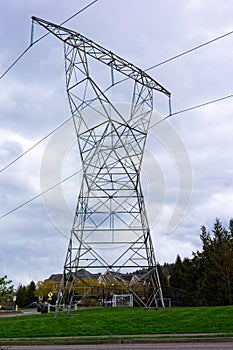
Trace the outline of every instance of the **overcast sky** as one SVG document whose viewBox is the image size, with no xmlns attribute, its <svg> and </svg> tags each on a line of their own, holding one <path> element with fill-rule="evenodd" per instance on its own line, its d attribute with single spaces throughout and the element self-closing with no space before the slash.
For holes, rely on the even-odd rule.
<svg viewBox="0 0 233 350">
<path fill-rule="evenodd" d="M 233 212 L 232 153 L 233 115 L 233 98 L 224 101 L 177 115 L 150 130 L 143 166 L 142 179 L 153 240 L 157 258 L 160 263 L 173 262 L 178 254 L 182 257 L 191 257 L 193 252 L 200 248 L 200 226 L 205 225 L 210 229 L 216 217 L 220 218 L 226 227 Z M 233 5 L 232 0 L 144 0 L 98 0 L 95 4 L 65 25 L 82 34 L 143 69 L 151 66 L 233 29 L 232 19 Z M 68 118 L 70 114 L 65 88 L 63 45 L 58 39 L 50 35 L 31 48 L 0 82 L 0 169 L 5 166 Z M 57 200 L 58 191 L 38 199 L 0 220 L 0 275 L 6 274 L 16 285 L 46 279 L 53 273 L 62 272 L 72 222 L 73 212 L 79 190 L 80 174 L 66 183 L 62 187 L 65 204 Z M 147 72 L 171 92 L 173 112 L 233 93 L 232 72 L 233 50 L 233 36 L 231 35 L 208 46 Z M 71 124 L 53 135 L 0 174 L 0 217 L 42 191 L 46 187 L 78 170 L 80 166 L 74 145 L 74 136 Z M 85 0 L 70 0 L 65 2 L 61 0 L 0 0 L 0 76 L 30 43 L 32 15 L 57 23 L 62 22 L 89 3 Z M 48 150 L 53 152 L 53 163 L 60 169 L 48 175 Z M 165 116 L 167 112 L 163 103 L 155 98 L 154 108 Z M 35 26 L 34 39 L 46 33 L 41 27 Z M 63 152 L 63 157 L 59 168 L 54 159 Z M 157 120 L 155 114 L 151 124 Z"/>
</svg>

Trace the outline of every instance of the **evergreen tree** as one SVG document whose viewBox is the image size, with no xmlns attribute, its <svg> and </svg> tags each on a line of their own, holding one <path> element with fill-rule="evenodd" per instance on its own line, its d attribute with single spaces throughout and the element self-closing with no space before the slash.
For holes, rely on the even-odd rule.
<svg viewBox="0 0 233 350">
<path fill-rule="evenodd" d="M 174 265 L 171 272 L 170 281 L 170 286 L 173 287 L 180 289 L 184 288 L 183 287 L 183 284 L 182 261 L 179 255 L 178 254 Z"/>
<path fill-rule="evenodd" d="M 36 298 L 35 295 L 36 286 L 34 281 L 31 281 L 29 285 L 27 287 L 27 294 L 28 304 L 29 304 L 35 301 Z"/>
<path fill-rule="evenodd" d="M 179 255 L 178 255 L 170 276 L 170 287 L 179 289 L 179 300 L 181 304 L 186 305 L 196 305 L 196 284 L 197 276 L 194 264 L 192 259 L 186 258 L 182 261 Z"/>
<path fill-rule="evenodd" d="M 202 227 L 202 232 L 200 236 L 203 244 L 203 251 L 194 254 L 194 260 L 198 266 L 198 277 L 197 292 L 199 303 L 197 304 L 208 305 L 227 305 L 232 304 L 233 282 L 233 221 L 230 219 L 229 231 L 225 229 L 219 219 L 217 218 L 213 226 L 212 234 L 208 233 L 205 227 Z"/>
<path fill-rule="evenodd" d="M 30 304 L 36 300 L 35 291 L 36 288 L 35 283 L 34 281 L 30 281 L 32 282 L 27 286 L 19 285 L 17 292 L 16 304 L 20 307 L 25 307 Z"/>
<path fill-rule="evenodd" d="M 157 264 L 158 274 L 159 274 L 160 282 L 161 286 L 164 287 L 168 286 L 168 280 L 167 276 L 164 271 L 163 267 L 159 264 Z"/>
<path fill-rule="evenodd" d="M 16 305 L 18 305 L 20 307 L 24 307 L 28 305 L 27 291 L 26 286 L 24 286 L 20 284 L 17 290 Z"/>
<path fill-rule="evenodd" d="M 202 250 L 193 253 L 193 258 L 181 260 L 180 256 L 178 256 L 171 272 L 170 281 L 170 286 L 179 289 L 179 296 L 184 301 L 185 305 L 231 305 L 233 300 L 233 219 L 230 220 L 229 225 L 229 230 L 225 229 L 219 219 L 217 218 L 214 223 L 212 233 L 208 232 L 205 226 L 201 226 L 201 231 L 200 238 L 202 242 Z"/>
</svg>

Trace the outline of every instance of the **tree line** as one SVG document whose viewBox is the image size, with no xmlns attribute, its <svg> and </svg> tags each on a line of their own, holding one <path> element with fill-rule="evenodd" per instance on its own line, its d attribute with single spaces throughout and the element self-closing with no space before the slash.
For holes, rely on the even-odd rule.
<svg viewBox="0 0 233 350">
<path fill-rule="evenodd" d="M 202 249 L 192 253 L 192 258 L 185 258 L 182 260 L 178 254 L 175 263 L 171 264 L 158 265 L 159 274 L 163 291 L 164 297 L 171 299 L 173 306 L 198 306 L 231 305 L 233 300 L 233 219 L 230 220 L 228 229 L 224 228 L 218 217 L 214 223 L 210 233 L 205 226 L 201 227 L 200 239 L 202 243 Z M 38 281 L 36 285 L 33 280 L 28 286 L 20 285 L 17 290 L 17 295 L 16 304 L 20 307 L 24 307 L 37 300 L 40 296 L 45 301 L 49 292 L 54 290 L 54 282 L 50 280 Z M 13 290 L 12 281 L 8 280 L 6 275 L 0 281 L 0 304 L 10 297 Z M 54 293 L 52 302 L 55 303 L 56 297 L 56 293 Z"/>
<path fill-rule="evenodd" d="M 233 300 L 233 219 L 230 220 L 228 229 L 224 228 L 218 217 L 215 221 L 211 232 L 208 232 L 206 227 L 202 225 L 200 237 L 202 244 L 202 250 L 194 252 L 191 259 L 185 258 L 182 260 L 178 254 L 175 264 L 164 266 L 163 271 L 167 277 L 167 284 L 165 284 L 165 293 L 167 292 L 166 287 L 177 290 L 176 297 L 178 305 L 197 306 L 231 305 Z M 165 280 L 163 276 L 162 281 Z"/>
</svg>

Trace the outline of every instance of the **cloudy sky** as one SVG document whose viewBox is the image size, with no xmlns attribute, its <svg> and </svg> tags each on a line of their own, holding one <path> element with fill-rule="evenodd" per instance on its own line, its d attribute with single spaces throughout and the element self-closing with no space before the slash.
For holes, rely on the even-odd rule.
<svg viewBox="0 0 233 350">
<path fill-rule="evenodd" d="M 220 218 L 226 227 L 233 213 L 232 154 L 233 123 L 232 119 L 233 99 L 226 100 L 174 116 L 150 130 L 143 166 L 142 179 L 157 258 L 160 263 L 174 262 L 177 254 L 190 258 L 193 252 L 201 247 L 199 237 L 201 225 L 205 225 L 210 229 L 216 217 Z M 91 39 L 141 68 L 146 69 L 186 50 L 233 30 L 232 18 L 233 4 L 231 0 L 144 0 L 100 0 L 65 25 Z M 63 46 L 59 40 L 50 35 L 33 46 L 22 58 L 0 81 L 0 170 L 68 118 L 70 114 L 65 88 Z M 59 188 L 4 217 L 0 221 L 0 275 L 6 274 L 17 284 L 46 279 L 53 273 L 62 272 L 75 203 L 79 191 L 80 173 Z M 229 35 L 221 40 L 149 71 L 150 75 L 172 92 L 172 111 L 176 112 L 233 93 L 232 72 L 233 46 L 233 36 Z M 5 170 L 0 172 L 0 217 L 80 168 L 79 160 L 74 144 L 74 136 L 72 125 L 68 124 Z M 0 76 L 26 48 L 30 43 L 32 15 L 60 24 L 90 2 L 84 0 L 70 0 L 66 2 L 59 0 L 0 0 Z M 167 111 L 159 97 L 155 102 L 155 110 L 166 116 Z M 46 32 L 36 25 L 34 34 L 35 40 Z M 158 117 L 154 115 L 153 125 Z"/>
</svg>

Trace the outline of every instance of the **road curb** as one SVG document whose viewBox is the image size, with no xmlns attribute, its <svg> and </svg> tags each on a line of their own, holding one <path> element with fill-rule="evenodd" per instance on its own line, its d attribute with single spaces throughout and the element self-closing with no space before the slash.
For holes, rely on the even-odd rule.
<svg viewBox="0 0 233 350">
<path fill-rule="evenodd" d="M 155 337 L 146 337 L 126 339 L 127 338 L 105 339 L 89 339 L 91 340 L 83 339 L 65 340 L 59 339 L 50 341 L 46 340 L 42 341 L 42 340 L 35 341 L 29 340 L 13 340 L 5 339 L 0 341 L 0 346 L 10 346 L 14 345 L 15 346 L 19 345 L 23 346 L 38 345 L 83 345 L 87 344 L 91 345 L 112 344 L 127 344 L 158 343 L 156 344 L 163 343 L 195 343 L 226 342 L 233 342 L 233 337 L 178 337 L 169 337 L 165 338 L 161 337 L 161 339 L 158 335 Z"/>
</svg>

